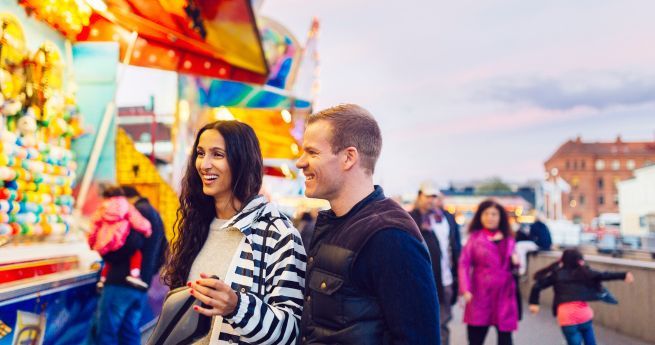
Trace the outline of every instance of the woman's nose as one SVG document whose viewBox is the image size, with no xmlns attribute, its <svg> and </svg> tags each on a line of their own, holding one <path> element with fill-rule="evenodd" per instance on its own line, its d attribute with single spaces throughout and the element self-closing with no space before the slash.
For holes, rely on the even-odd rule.
<svg viewBox="0 0 655 345">
<path fill-rule="evenodd" d="M 211 163 L 207 156 L 206 156 L 201 159 L 201 164 L 200 166 L 202 170 L 207 170 L 211 168 Z"/>
</svg>

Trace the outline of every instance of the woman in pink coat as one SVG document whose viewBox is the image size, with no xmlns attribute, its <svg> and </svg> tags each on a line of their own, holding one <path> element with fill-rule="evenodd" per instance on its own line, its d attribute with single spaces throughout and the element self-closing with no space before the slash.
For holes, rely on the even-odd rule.
<svg viewBox="0 0 655 345">
<path fill-rule="evenodd" d="M 507 214 L 502 206 L 493 200 L 486 200 L 481 203 L 469 227 L 470 236 L 462 252 L 459 262 L 459 271 L 460 293 L 466 303 L 464 321 L 467 325 L 468 340 L 470 345 L 482 345 L 490 326 L 496 327 L 498 334 L 498 345 L 512 345 L 512 332 L 517 329 L 518 317 L 518 310 L 516 294 L 516 285 L 512 275 L 513 255 L 515 242 L 512 236 Z"/>
</svg>

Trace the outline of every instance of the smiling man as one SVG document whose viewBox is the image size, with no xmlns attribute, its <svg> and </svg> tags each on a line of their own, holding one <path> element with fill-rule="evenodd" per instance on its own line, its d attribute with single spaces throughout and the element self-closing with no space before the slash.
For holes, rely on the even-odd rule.
<svg viewBox="0 0 655 345">
<path fill-rule="evenodd" d="M 423 243 L 420 232 L 412 218 L 395 202 L 385 196 L 380 186 L 374 186 L 372 176 L 381 150 L 382 140 L 378 124 L 369 112 L 357 105 L 344 104 L 321 111 L 308 119 L 303 144 L 303 154 L 296 163 L 306 176 L 306 196 L 313 198 L 321 198 L 329 201 L 332 208 L 319 214 L 308 255 L 304 309 L 302 319 L 301 344 L 439 344 L 439 308 L 429 255 Z"/>
</svg>

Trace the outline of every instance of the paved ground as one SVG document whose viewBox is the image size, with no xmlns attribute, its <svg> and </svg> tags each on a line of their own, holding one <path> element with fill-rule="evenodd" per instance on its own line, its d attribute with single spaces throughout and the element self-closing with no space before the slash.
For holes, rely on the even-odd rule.
<svg viewBox="0 0 655 345">
<path fill-rule="evenodd" d="M 514 336 L 514 343 L 518 345 L 566 345 L 565 341 L 556 320 L 551 313 L 550 308 L 541 308 L 540 313 L 536 315 L 524 314 L 524 318 L 519 325 L 519 329 Z M 595 325 L 595 334 L 598 345 L 648 345 L 648 343 L 624 336 L 601 326 Z M 454 317 L 451 323 L 451 345 L 462 345 L 466 344 L 466 326 L 461 322 L 463 311 L 459 306 L 454 306 Z M 496 345 L 496 337 L 495 330 L 491 330 L 484 345 Z"/>
<path fill-rule="evenodd" d="M 517 345 L 566 345 L 563 336 L 557 323 L 550 313 L 550 308 L 542 308 L 538 315 L 526 315 L 519 325 L 519 329 L 514 336 L 514 343 Z M 624 336 L 598 325 L 595 325 L 595 332 L 598 345 L 649 345 L 648 343 Z M 451 323 L 451 345 L 466 345 L 466 330 L 465 325 L 461 322 L 463 311 L 459 306 L 454 306 L 454 317 Z M 496 345 L 496 337 L 495 330 L 491 330 L 484 345 Z M 144 345 L 151 331 L 147 331 L 142 338 L 142 343 Z"/>
</svg>

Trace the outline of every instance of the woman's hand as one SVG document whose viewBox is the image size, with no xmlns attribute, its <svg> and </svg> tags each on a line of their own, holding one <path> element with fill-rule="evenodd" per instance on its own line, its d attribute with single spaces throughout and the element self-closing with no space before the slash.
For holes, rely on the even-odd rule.
<svg viewBox="0 0 655 345">
<path fill-rule="evenodd" d="M 529 305 L 529 310 L 532 315 L 533 313 L 533 315 L 538 313 L 540 309 L 539 305 L 536 305 L 533 304 Z"/>
<path fill-rule="evenodd" d="M 214 278 L 210 278 L 207 274 L 201 273 L 201 279 L 194 282 L 189 282 L 187 285 L 192 288 L 190 290 L 191 295 L 205 304 L 212 307 L 211 309 L 203 308 L 199 306 L 194 307 L 194 310 L 201 314 L 209 317 L 219 315 L 223 316 L 232 313 L 235 309 L 237 305 L 238 299 L 236 292 L 232 290 L 230 286 L 219 280 Z"/>
<path fill-rule="evenodd" d="M 462 294 L 461 302 L 460 304 L 462 307 L 469 303 L 472 299 L 473 297 L 471 293 L 467 291 Z"/>
<path fill-rule="evenodd" d="M 627 273 L 624 280 L 627 283 L 633 283 L 634 281 L 634 277 L 632 273 L 631 272 L 627 272 Z"/>
</svg>

